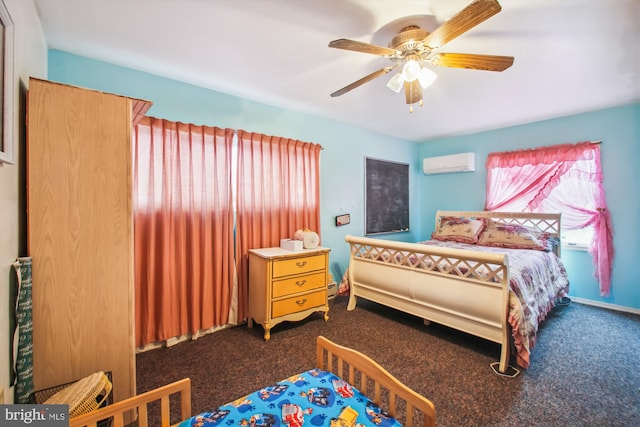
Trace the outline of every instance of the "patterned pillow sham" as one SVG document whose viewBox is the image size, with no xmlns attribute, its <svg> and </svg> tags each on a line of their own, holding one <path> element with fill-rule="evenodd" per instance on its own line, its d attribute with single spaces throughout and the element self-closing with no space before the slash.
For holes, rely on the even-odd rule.
<svg viewBox="0 0 640 427">
<path fill-rule="evenodd" d="M 477 245 L 518 249 L 528 249 L 545 251 L 549 251 L 549 246 L 547 240 L 550 234 L 534 228 L 516 224 L 506 224 L 491 221 L 481 236 L 478 241 Z"/>
<path fill-rule="evenodd" d="M 557 237 L 547 237 L 546 242 L 547 246 L 545 251 L 550 252 L 557 250 L 556 249 L 560 244 L 560 239 Z"/>
<path fill-rule="evenodd" d="M 463 243 L 476 244 L 480 236 L 486 228 L 487 220 L 483 218 L 479 219 L 473 219 L 453 217 L 442 217 L 438 229 L 433 232 L 431 238 L 435 240 L 448 241 L 453 241 Z"/>
</svg>

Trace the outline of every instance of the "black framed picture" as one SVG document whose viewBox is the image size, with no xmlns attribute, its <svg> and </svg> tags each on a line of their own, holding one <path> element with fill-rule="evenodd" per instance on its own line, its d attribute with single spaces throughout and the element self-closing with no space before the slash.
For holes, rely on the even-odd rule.
<svg viewBox="0 0 640 427">
<path fill-rule="evenodd" d="M 14 23 L 5 4 L 4 0 L 0 0 L 0 45 L 2 50 L 0 53 L 0 71 L 2 74 L 0 89 L 2 102 L 0 102 L 1 113 L 0 113 L 2 129 L 0 133 L 0 162 L 10 163 L 11 164 L 15 163 L 14 138 L 14 94 L 15 90 L 14 73 Z"/>
<path fill-rule="evenodd" d="M 365 235 L 375 234 L 401 232 L 409 232 L 409 164 L 366 158 L 365 169 Z"/>
</svg>

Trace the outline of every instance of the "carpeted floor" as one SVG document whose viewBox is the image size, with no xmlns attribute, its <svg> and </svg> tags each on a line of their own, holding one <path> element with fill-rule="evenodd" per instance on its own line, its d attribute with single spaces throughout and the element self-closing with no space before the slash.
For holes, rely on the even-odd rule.
<svg viewBox="0 0 640 427">
<path fill-rule="evenodd" d="M 191 377 L 193 414 L 209 410 L 264 386 L 313 367 L 315 358 L 315 336 L 323 335 L 337 343 L 352 347 L 370 356 L 406 384 L 433 401 L 437 411 L 437 425 L 443 426 L 640 426 L 640 316 L 575 303 L 554 309 L 543 323 L 531 359 L 531 367 L 515 378 L 504 378 L 493 373 L 489 364 L 499 359 L 499 345 L 435 324 L 425 326 L 421 319 L 360 299 L 356 311 L 346 311 L 346 298 L 338 297 L 330 302 L 329 322 L 323 322 L 321 314 L 314 314 L 302 322 L 281 324 L 273 328 L 270 341 L 264 342 L 262 326 L 250 328 L 244 325 L 221 331 L 190 342 L 137 355 L 137 378 L 139 393 L 184 377 Z"/>
</svg>

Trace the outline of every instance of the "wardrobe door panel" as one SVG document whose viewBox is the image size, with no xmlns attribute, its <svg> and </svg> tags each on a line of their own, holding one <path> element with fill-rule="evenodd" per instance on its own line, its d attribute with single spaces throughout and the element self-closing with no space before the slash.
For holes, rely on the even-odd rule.
<svg viewBox="0 0 640 427">
<path fill-rule="evenodd" d="M 131 171 L 131 99 L 31 78 L 28 99 L 27 192 L 29 254 L 33 260 L 33 306 L 34 386 L 39 389 L 71 381 L 99 370 L 112 371 L 115 401 L 135 394 L 135 352 L 133 336 L 133 263 Z"/>
</svg>

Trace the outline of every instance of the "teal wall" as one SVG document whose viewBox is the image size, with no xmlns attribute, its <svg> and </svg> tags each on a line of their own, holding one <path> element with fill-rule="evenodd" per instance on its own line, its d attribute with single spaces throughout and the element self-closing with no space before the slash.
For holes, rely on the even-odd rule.
<svg viewBox="0 0 640 427">
<path fill-rule="evenodd" d="M 331 270 L 336 280 L 340 279 L 348 263 L 349 251 L 344 238 L 347 234 L 364 235 L 364 171 L 365 157 L 369 157 L 410 164 L 410 194 L 417 194 L 417 183 L 420 179 L 421 172 L 417 145 L 405 141 L 374 133 L 341 123 L 278 108 L 133 70 L 55 50 L 49 50 L 49 80 L 116 94 L 153 101 L 153 105 L 147 115 L 170 120 L 243 130 L 284 137 L 320 144 L 324 148 L 321 155 L 321 245 L 331 248 L 330 258 Z M 410 232 L 377 236 L 383 238 L 407 241 L 415 241 L 422 237 L 418 202 L 410 204 Z M 335 227 L 335 215 L 351 213 L 351 224 Z"/>
<path fill-rule="evenodd" d="M 345 234 L 364 235 L 364 158 L 369 157 L 410 164 L 410 232 L 377 236 L 394 240 L 415 241 L 427 239 L 433 229 L 434 214 L 437 209 L 478 210 L 483 209 L 485 177 L 484 164 L 487 153 L 586 140 L 603 140 L 602 153 L 608 204 L 613 216 L 616 253 L 611 297 L 600 298 L 597 283 L 592 276 L 591 258 L 586 252 L 564 251 L 563 258 L 570 274 L 572 296 L 604 303 L 640 309 L 640 274 L 633 264 L 639 252 L 640 230 L 637 225 L 640 207 L 640 173 L 636 170 L 640 160 L 640 104 L 626 106 L 476 134 L 435 140 L 418 145 L 344 124 L 259 103 L 64 52 L 51 50 L 49 54 L 49 79 L 55 81 L 153 101 L 154 105 L 147 114 L 171 120 L 238 129 L 291 138 L 321 144 L 324 148 L 321 157 L 321 244 L 331 248 L 331 271 L 336 279 L 340 278 L 348 263 L 348 247 L 344 241 Z M 421 158 L 463 152 L 476 152 L 476 172 L 424 176 L 421 170 Z M 339 227 L 334 226 L 335 215 L 351 213 L 351 224 Z"/>
<path fill-rule="evenodd" d="M 640 309 L 640 269 L 635 268 L 640 249 L 640 175 L 638 168 L 640 161 L 640 103 L 629 105 L 469 135 L 434 140 L 420 145 L 419 158 L 465 152 L 476 152 L 476 172 L 421 176 L 419 185 L 423 227 L 428 232 L 433 229 L 433 217 L 437 209 L 480 210 L 484 208 L 486 171 L 484 167 L 488 153 L 583 141 L 602 141 L 601 151 L 607 203 L 613 220 L 615 256 L 610 297 L 600 297 L 598 284 L 592 275 L 594 270 L 590 254 L 583 251 L 563 250 L 562 256 L 570 278 L 570 292 L 572 296 L 605 303 Z"/>
</svg>

